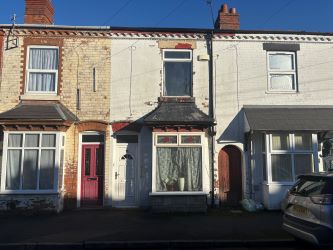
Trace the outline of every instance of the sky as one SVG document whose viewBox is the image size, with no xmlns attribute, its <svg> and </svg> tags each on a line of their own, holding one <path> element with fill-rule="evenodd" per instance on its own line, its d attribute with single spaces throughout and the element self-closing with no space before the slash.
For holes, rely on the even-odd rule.
<svg viewBox="0 0 333 250">
<path fill-rule="evenodd" d="M 229 8 L 235 7 L 240 15 L 240 26 L 242 30 L 279 30 L 298 31 L 321 32 L 333 32 L 333 17 L 332 13 L 333 7 L 333 0 L 53 0 L 55 11 L 55 25 L 93 26 L 141 27 L 195 28 L 212 28 L 212 12 L 214 19 L 216 19 L 218 11 L 223 3 L 227 3 Z M 24 0 L 0 0 L 0 24 L 11 24 L 10 18 L 15 13 L 17 16 L 17 23 L 22 25 L 24 18 Z M 212 11 L 209 4 L 206 2 L 211 2 Z"/>
</svg>

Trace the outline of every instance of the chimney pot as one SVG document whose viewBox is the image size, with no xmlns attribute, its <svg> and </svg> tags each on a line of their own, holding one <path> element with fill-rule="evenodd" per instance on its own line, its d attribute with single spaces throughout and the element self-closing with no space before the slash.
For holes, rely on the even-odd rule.
<svg viewBox="0 0 333 250">
<path fill-rule="evenodd" d="M 236 8 L 231 8 L 230 11 L 231 14 L 236 14 L 237 12 L 236 13 Z"/>
<path fill-rule="evenodd" d="M 222 12 L 224 13 L 228 13 L 228 8 L 227 4 L 223 4 L 222 7 Z"/>
<path fill-rule="evenodd" d="M 54 20 L 54 8 L 51 0 L 25 0 L 25 23 L 28 24 L 53 24 Z"/>
<path fill-rule="evenodd" d="M 227 4 L 223 4 L 219 12 L 218 17 L 215 23 L 215 27 L 216 29 L 231 30 L 239 30 L 240 26 L 239 15 L 236 10 L 236 8 L 230 8 L 230 10 L 228 9 Z"/>
</svg>

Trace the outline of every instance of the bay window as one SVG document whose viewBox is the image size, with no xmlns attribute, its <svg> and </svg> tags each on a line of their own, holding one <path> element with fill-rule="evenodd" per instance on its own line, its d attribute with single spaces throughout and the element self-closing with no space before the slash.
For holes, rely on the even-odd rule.
<svg viewBox="0 0 333 250">
<path fill-rule="evenodd" d="M 57 90 L 59 55 L 59 51 L 58 47 L 46 46 L 47 47 L 33 46 L 28 46 L 28 56 L 26 68 L 26 92 L 33 93 L 56 94 Z"/>
<path fill-rule="evenodd" d="M 152 188 L 157 192 L 195 192 L 203 190 L 202 185 L 202 140 L 201 135 L 197 134 L 193 135 L 189 134 L 156 134 L 155 139 L 155 156 L 156 160 L 155 165 L 155 187 Z"/>
<path fill-rule="evenodd" d="M 57 176 L 60 157 L 60 133 L 34 132 L 11 132 L 5 134 L 3 167 L 2 171 L 3 181 L 1 189 L 2 191 L 23 192 L 34 192 L 53 191 L 57 190 Z"/>
<path fill-rule="evenodd" d="M 266 143 L 268 143 L 267 147 L 269 152 L 265 154 L 267 163 L 268 175 L 267 179 L 273 182 L 294 182 L 297 176 L 301 174 L 313 172 L 314 170 L 314 156 L 316 152 L 314 152 L 313 141 L 312 134 L 308 133 L 275 133 L 266 135 Z"/>
</svg>

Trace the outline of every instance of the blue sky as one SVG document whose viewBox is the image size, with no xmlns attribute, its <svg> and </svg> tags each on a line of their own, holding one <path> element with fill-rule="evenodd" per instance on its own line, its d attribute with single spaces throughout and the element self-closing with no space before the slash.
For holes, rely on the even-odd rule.
<svg viewBox="0 0 333 250">
<path fill-rule="evenodd" d="M 168 27 L 191 28 L 212 28 L 211 12 L 206 0 L 53 0 L 55 8 L 55 24 L 62 25 L 99 26 L 104 25 L 138 27 Z M 333 16 L 331 12 L 333 8 L 333 0 L 216 0 L 212 0 L 213 13 L 215 19 L 222 3 L 227 3 L 229 7 L 235 7 L 240 15 L 241 29 L 250 30 L 281 30 L 333 32 Z M 17 16 L 17 23 L 23 23 L 24 11 L 24 0 L 0 0 L 0 24 L 6 24 L 10 23 L 10 16 L 15 12 Z"/>
</svg>

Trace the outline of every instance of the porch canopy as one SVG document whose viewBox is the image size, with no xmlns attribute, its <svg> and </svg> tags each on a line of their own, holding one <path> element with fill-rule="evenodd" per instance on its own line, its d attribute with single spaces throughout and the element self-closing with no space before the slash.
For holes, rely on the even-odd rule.
<svg viewBox="0 0 333 250">
<path fill-rule="evenodd" d="M 302 131 L 325 132 L 333 131 L 333 106 L 305 105 L 267 105 L 263 106 L 257 105 L 245 105 L 243 109 L 245 117 L 245 132 L 254 131 Z"/>
<path fill-rule="evenodd" d="M 161 126 L 165 125 L 165 126 L 169 125 L 175 126 L 179 125 L 184 126 L 184 125 L 189 126 L 193 126 L 208 127 L 214 124 L 214 120 L 202 111 L 195 105 L 194 101 L 190 101 L 186 102 L 160 102 L 157 108 L 151 112 L 144 118 L 144 122 L 148 125 L 152 125 L 152 126 L 156 125 Z"/>
<path fill-rule="evenodd" d="M 64 126 L 68 126 L 79 119 L 75 115 L 62 104 L 58 102 L 38 101 L 33 102 L 23 101 L 13 108 L 0 114 L 0 125 L 4 126 L 31 125 L 39 125 Z"/>
</svg>

